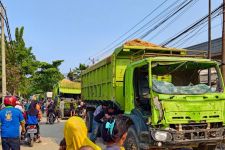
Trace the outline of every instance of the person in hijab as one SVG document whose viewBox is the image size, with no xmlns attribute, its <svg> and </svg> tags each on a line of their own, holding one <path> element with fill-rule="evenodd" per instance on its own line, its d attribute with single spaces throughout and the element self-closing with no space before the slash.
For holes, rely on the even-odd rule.
<svg viewBox="0 0 225 150">
<path fill-rule="evenodd" d="M 40 130 L 39 125 L 38 123 L 40 119 L 39 116 L 40 118 L 39 112 L 40 114 L 39 109 L 38 111 L 36 104 L 37 106 L 37 102 L 33 100 L 29 106 L 28 111 L 27 110 L 25 114 L 26 126 L 29 125 L 36 125 L 37 129 L 37 138 L 36 142 L 41 142 L 40 137 Z"/>
<path fill-rule="evenodd" d="M 64 135 L 66 147 L 66 150 L 78 150 L 84 146 L 88 146 L 93 148 L 95 150 L 101 150 L 101 148 L 96 145 L 91 141 L 88 138 L 88 131 L 85 123 L 83 119 L 79 117 L 75 116 L 70 118 L 69 118 L 67 122 L 65 124 L 64 131 Z"/>
<path fill-rule="evenodd" d="M 115 118 L 110 118 L 110 119 L 103 123 L 102 134 L 102 138 L 107 147 L 106 146 L 106 150 L 125 150 L 125 147 L 124 149 L 123 145 L 126 139 L 127 135 L 127 131 L 129 124 L 130 119 L 124 116 L 119 116 Z"/>
</svg>

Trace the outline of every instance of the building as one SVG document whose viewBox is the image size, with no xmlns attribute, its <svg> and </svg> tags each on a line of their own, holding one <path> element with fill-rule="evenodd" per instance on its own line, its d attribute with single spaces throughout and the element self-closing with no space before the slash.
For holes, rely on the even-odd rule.
<svg viewBox="0 0 225 150">
<path fill-rule="evenodd" d="M 222 49 L 222 38 L 219 38 L 212 40 L 211 53 L 213 59 L 220 59 L 220 61 L 222 57 L 221 53 Z M 197 44 L 186 48 L 184 49 L 197 50 L 203 50 L 207 51 L 208 49 L 208 42 L 204 42 L 199 44 Z"/>
</svg>

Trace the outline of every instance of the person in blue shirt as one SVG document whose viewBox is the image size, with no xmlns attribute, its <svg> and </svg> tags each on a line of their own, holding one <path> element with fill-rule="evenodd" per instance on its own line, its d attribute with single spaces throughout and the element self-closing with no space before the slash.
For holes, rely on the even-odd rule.
<svg viewBox="0 0 225 150">
<path fill-rule="evenodd" d="M 20 150 L 20 124 L 22 128 L 22 133 L 26 132 L 25 131 L 25 124 L 23 116 L 21 111 L 13 107 L 16 105 L 17 98 L 13 96 L 6 96 L 4 99 L 4 104 L 6 107 L 0 111 L 0 118 L 1 130 L 2 148 L 4 150 Z"/>
<path fill-rule="evenodd" d="M 31 125 L 36 125 L 37 129 L 37 138 L 36 142 L 41 142 L 40 137 L 40 131 L 39 124 L 38 124 L 40 119 L 39 116 L 39 112 L 40 114 L 39 110 L 36 109 L 37 101 L 32 100 L 30 106 L 29 105 L 28 112 L 27 110 L 25 114 L 26 118 L 25 116 L 26 121 L 26 125 L 24 126 Z"/>
</svg>

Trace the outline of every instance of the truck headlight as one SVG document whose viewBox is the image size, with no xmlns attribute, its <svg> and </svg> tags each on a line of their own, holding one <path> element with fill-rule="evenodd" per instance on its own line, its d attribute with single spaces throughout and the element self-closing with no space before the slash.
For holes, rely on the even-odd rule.
<svg viewBox="0 0 225 150">
<path fill-rule="evenodd" d="M 172 136 L 169 132 L 161 131 L 153 131 L 152 134 L 152 136 L 154 140 L 163 142 L 170 141 L 172 140 Z"/>
</svg>

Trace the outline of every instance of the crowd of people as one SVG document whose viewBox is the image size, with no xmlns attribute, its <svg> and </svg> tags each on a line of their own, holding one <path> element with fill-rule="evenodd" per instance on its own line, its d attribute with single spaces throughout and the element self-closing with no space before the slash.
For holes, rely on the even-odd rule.
<svg viewBox="0 0 225 150">
<path fill-rule="evenodd" d="M 64 129 L 64 138 L 60 144 L 60 150 L 100 150 L 101 148 L 96 143 L 97 138 L 100 136 L 106 145 L 106 150 L 123 150 L 123 144 L 126 138 L 127 130 L 126 121 L 128 121 L 126 117 L 116 115 L 116 111 L 113 105 L 108 105 L 107 103 L 103 103 L 97 107 L 93 115 L 93 122 L 92 131 L 89 136 L 85 121 L 85 114 L 80 115 L 79 113 L 85 113 L 84 109 L 86 108 L 84 102 L 79 101 L 74 113 L 70 118 L 66 121 Z M 20 150 L 20 141 L 23 140 L 28 125 L 35 125 L 37 129 L 36 138 L 37 136 L 36 142 L 41 142 L 40 135 L 40 128 L 39 123 L 42 119 L 42 115 L 46 110 L 47 118 L 49 113 L 56 110 L 57 105 L 53 100 L 49 99 L 45 102 L 43 99 L 39 101 L 33 100 L 18 101 L 17 97 L 13 96 L 6 96 L 4 99 L 4 105 L 1 109 L 0 114 L 1 134 L 2 142 L 2 150 Z M 46 107 L 44 111 L 42 107 Z"/>
<path fill-rule="evenodd" d="M 38 101 L 36 99 L 32 99 L 28 100 L 25 99 L 21 101 L 16 97 L 14 96 L 6 96 L 3 101 L 3 105 L 1 106 L 0 115 L 1 132 L 2 148 L 4 150 L 19 150 L 20 148 L 21 140 L 25 140 L 25 135 L 27 126 L 31 125 L 36 127 L 37 131 L 35 134 L 36 139 L 35 142 L 39 143 L 41 142 L 40 135 L 40 129 L 39 122 L 40 122 L 42 118 L 42 114 L 46 111 L 47 117 L 50 112 L 51 112 L 55 110 L 56 102 L 55 102 L 51 99 L 46 100 L 42 99 Z M 47 122 L 48 124 L 48 118 L 47 120 L 46 124 Z M 21 132 L 20 130 L 21 127 Z"/>
<path fill-rule="evenodd" d="M 100 137 L 104 142 L 106 146 L 106 150 L 124 150 L 123 144 L 124 144 L 127 134 L 128 123 L 129 119 L 126 117 L 118 115 L 116 115 L 116 111 L 113 105 L 108 105 L 107 103 L 103 103 L 97 107 L 93 115 L 93 122 L 92 131 L 89 137 L 88 134 L 88 130 L 86 126 L 85 121 L 81 117 L 75 116 L 69 118 L 65 125 L 64 132 L 64 139 L 61 141 L 60 146 L 60 150 L 99 150 L 102 148 L 96 144 L 96 141 L 100 132 Z"/>
<path fill-rule="evenodd" d="M 1 133 L 2 147 L 3 150 L 19 150 L 20 148 L 20 141 L 23 140 L 24 136 L 26 132 L 26 128 L 28 125 L 32 125 L 36 126 L 37 130 L 36 137 L 37 137 L 36 142 L 41 142 L 40 136 L 40 132 L 39 123 L 42 117 L 41 110 L 41 108 L 38 102 L 34 100 L 29 101 L 31 102 L 25 101 L 25 102 L 21 104 L 21 102 L 14 96 L 6 96 L 4 99 L 4 104 L 1 109 L 0 114 Z M 20 125 L 21 127 L 21 133 L 20 130 Z"/>
</svg>

